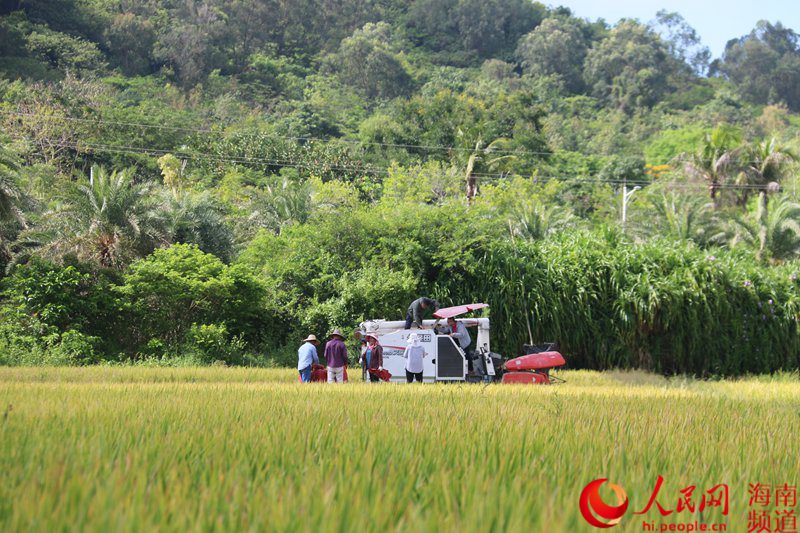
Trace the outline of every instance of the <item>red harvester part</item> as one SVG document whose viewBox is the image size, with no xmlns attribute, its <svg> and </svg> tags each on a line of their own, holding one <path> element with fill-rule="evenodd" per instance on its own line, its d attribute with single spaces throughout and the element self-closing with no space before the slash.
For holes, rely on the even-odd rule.
<svg viewBox="0 0 800 533">
<path fill-rule="evenodd" d="M 523 370 L 540 370 L 563 366 L 566 362 L 560 352 L 550 351 L 535 354 L 531 354 L 512 359 L 506 362 L 504 366 L 509 372 L 513 372 Z"/>
<path fill-rule="evenodd" d="M 551 384 L 548 374 L 532 372 L 506 372 L 502 378 L 502 383 L 511 384 Z"/>
</svg>

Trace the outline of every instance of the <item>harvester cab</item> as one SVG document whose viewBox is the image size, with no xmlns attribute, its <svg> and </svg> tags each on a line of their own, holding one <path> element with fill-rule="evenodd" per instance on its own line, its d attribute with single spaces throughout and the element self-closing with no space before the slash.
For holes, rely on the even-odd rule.
<svg viewBox="0 0 800 533">
<path fill-rule="evenodd" d="M 551 383 L 549 369 L 565 364 L 563 360 L 546 356 L 537 358 L 537 354 L 505 362 L 501 355 L 491 351 L 489 318 L 456 318 L 469 312 L 488 307 L 487 304 L 477 303 L 440 309 L 434 313 L 434 319 L 423 321 L 421 329 L 404 329 L 405 321 L 370 320 L 361 323 L 359 329 L 362 335 L 371 334 L 377 337 L 383 349 L 383 366 L 392 376 L 390 381 L 405 382 L 405 361 L 403 354 L 411 334 L 416 334 L 419 342 L 425 349 L 426 355 L 423 360 L 423 381 L 427 383 L 440 382 L 458 382 Z M 443 332 L 443 319 L 451 318 L 467 326 L 472 342 L 465 352 L 449 334 Z M 511 367 L 507 365 L 522 358 L 521 364 Z M 511 379 L 506 379 L 505 374 L 515 374 Z"/>
</svg>

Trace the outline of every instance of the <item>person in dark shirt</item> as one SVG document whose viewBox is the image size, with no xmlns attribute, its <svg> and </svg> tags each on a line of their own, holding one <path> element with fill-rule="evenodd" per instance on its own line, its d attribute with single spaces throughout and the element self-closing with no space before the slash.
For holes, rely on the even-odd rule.
<svg viewBox="0 0 800 533">
<path fill-rule="evenodd" d="M 436 311 L 441 307 L 437 301 L 427 297 L 421 297 L 411 303 L 407 311 L 405 326 L 406 330 L 411 329 L 412 324 L 418 328 L 422 328 L 422 320 L 427 310 L 432 308 L 434 313 Z"/>
<path fill-rule="evenodd" d="M 344 337 L 339 329 L 334 329 L 330 336 L 330 338 L 325 347 L 324 354 L 327 361 L 328 383 L 335 383 L 333 382 L 343 383 L 344 379 L 344 368 L 347 363 L 347 349 L 344 343 Z"/>
<path fill-rule="evenodd" d="M 383 349 L 379 342 L 376 334 L 368 333 L 365 337 L 367 341 L 367 348 L 364 355 L 366 362 L 367 370 L 378 371 L 383 370 Z M 370 382 L 377 382 L 381 379 L 373 372 L 369 372 Z"/>
</svg>

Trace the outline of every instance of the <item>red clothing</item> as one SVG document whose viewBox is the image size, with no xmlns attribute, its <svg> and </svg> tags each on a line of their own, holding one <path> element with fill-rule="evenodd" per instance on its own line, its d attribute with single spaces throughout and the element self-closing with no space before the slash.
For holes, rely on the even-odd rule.
<svg viewBox="0 0 800 533">
<path fill-rule="evenodd" d="M 370 360 L 369 369 L 377 369 L 383 366 L 383 350 L 381 344 L 376 344 L 372 346 L 367 347 L 371 350 L 371 355 Z"/>
</svg>

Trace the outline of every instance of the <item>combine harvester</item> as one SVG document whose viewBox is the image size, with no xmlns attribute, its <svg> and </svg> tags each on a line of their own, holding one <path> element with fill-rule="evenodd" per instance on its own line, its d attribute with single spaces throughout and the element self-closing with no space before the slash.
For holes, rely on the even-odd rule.
<svg viewBox="0 0 800 533">
<path fill-rule="evenodd" d="M 359 330 L 362 335 L 371 334 L 376 336 L 383 348 L 383 366 L 392 376 L 391 381 L 405 382 L 405 360 L 403 356 L 410 334 L 416 333 L 427 354 L 423 362 L 423 381 L 427 383 L 442 382 L 491 382 L 535 384 L 548 384 L 564 381 L 549 374 L 552 369 L 565 365 L 565 361 L 561 354 L 552 350 L 552 345 L 545 348 L 529 345 L 525 347 L 526 355 L 505 361 L 501 355 L 492 352 L 490 346 L 490 318 L 456 318 L 468 327 L 472 341 L 470 348 L 473 353 L 473 372 L 469 372 L 468 356 L 455 340 L 448 335 L 440 332 L 446 325 L 441 323 L 442 319 L 454 318 L 476 310 L 487 308 L 488 304 L 478 303 L 441 309 L 434 313 L 434 320 L 424 320 L 422 329 L 403 330 L 406 321 L 369 320 L 360 324 Z"/>
</svg>

